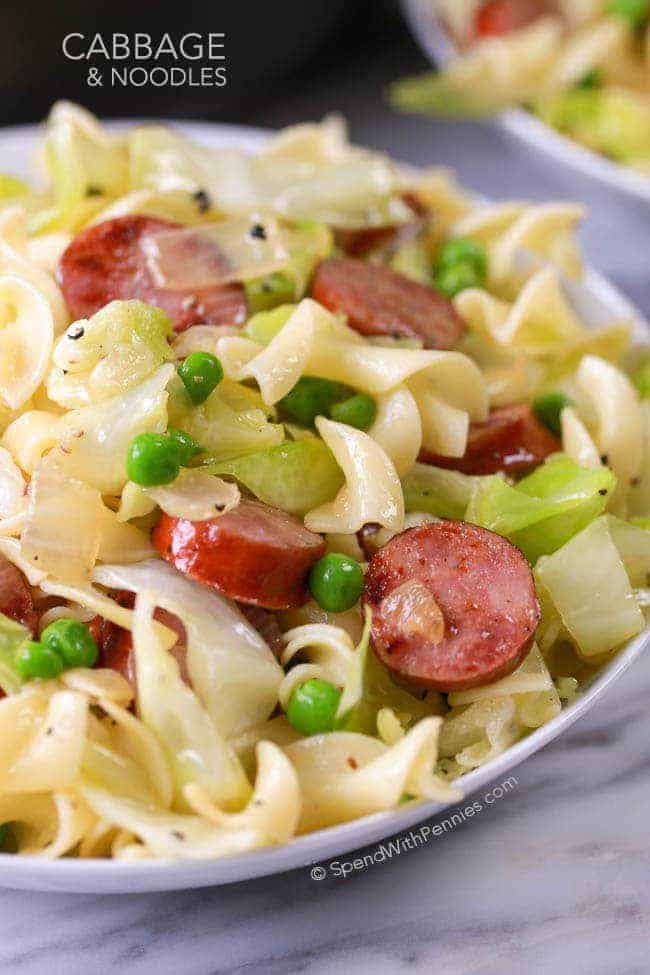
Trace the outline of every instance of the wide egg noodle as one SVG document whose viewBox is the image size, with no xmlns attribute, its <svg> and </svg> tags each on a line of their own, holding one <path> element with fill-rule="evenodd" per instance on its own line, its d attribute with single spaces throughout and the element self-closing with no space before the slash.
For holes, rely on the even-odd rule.
<svg viewBox="0 0 650 975">
<path fill-rule="evenodd" d="M 396 531 L 401 530 L 404 520 L 404 503 L 401 484 L 394 466 L 381 447 L 366 434 L 349 426 L 329 420 L 318 416 L 316 423 L 319 432 L 345 474 L 346 482 L 333 501 L 322 505 L 305 516 L 305 525 L 313 531 L 318 532 L 352 533 L 360 530 L 365 524 L 375 523 Z"/>
</svg>

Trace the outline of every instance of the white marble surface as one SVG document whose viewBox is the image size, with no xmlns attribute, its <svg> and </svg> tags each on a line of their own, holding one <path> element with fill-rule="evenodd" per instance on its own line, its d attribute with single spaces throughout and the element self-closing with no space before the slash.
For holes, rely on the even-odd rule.
<svg viewBox="0 0 650 975">
<path fill-rule="evenodd" d="M 227 888 L 165 894 L 101 897 L 0 891 L 0 972 L 12 975 L 68 975 L 115 972 L 143 975 L 234 973 L 337 975 L 443 972 L 447 975 L 517 975 L 521 972 L 581 975 L 639 975 L 649 971 L 650 869 L 648 810 L 650 803 L 650 657 L 638 662 L 590 715 L 559 740 L 515 770 L 517 787 L 505 798 L 429 845 L 357 872 L 349 880 L 312 881 L 307 870 Z M 352 118 L 355 137 L 386 148 L 414 162 L 444 162 L 454 166 L 474 189 L 497 196 L 583 199 L 592 211 L 583 236 L 589 256 L 650 314 L 650 210 L 533 157 L 484 125 L 456 126 L 395 118 L 367 97 L 368 79 L 354 78 L 354 71 L 327 95 Z M 268 122 L 284 122 L 320 112 L 321 103 L 308 92 L 282 103 Z"/>
</svg>

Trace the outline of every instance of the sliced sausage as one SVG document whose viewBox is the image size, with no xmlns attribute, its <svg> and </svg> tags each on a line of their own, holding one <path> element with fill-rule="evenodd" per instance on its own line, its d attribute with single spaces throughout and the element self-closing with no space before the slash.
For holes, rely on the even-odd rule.
<svg viewBox="0 0 650 975">
<path fill-rule="evenodd" d="M 237 606 L 240 611 L 257 631 L 270 648 L 275 657 L 279 659 L 285 647 L 282 630 L 276 615 L 260 606 L 242 603 Z"/>
<path fill-rule="evenodd" d="M 28 628 L 33 633 L 37 632 L 38 614 L 35 608 L 31 590 L 26 580 L 17 567 L 2 555 L 0 555 L 0 613 L 21 624 Z"/>
<path fill-rule="evenodd" d="M 493 410 L 486 421 L 470 424 L 466 451 L 463 457 L 451 458 L 422 451 L 418 460 L 436 466 L 457 470 L 470 475 L 487 475 L 502 471 L 510 475 L 523 475 L 539 465 L 549 455 L 561 449 L 561 443 L 535 416 L 528 404 L 518 404 Z"/>
<path fill-rule="evenodd" d="M 427 348 L 448 349 L 457 343 L 464 330 L 464 323 L 449 300 L 433 288 L 422 285 L 383 266 L 368 264 L 354 258 L 330 258 L 319 263 L 312 285 L 312 297 L 329 310 L 346 314 L 349 325 L 363 335 L 386 335 L 421 339 Z"/>
<path fill-rule="evenodd" d="M 231 511 L 217 518 L 194 522 L 162 514 L 152 536 L 153 542 L 162 556 L 182 572 L 240 602 L 253 604 L 272 610 L 295 608 L 303 604 L 308 598 L 306 582 L 309 569 L 325 552 L 325 543 L 322 537 L 307 530 L 300 520 L 291 515 L 256 501 L 245 500 Z"/>
<path fill-rule="evenodd" d="M 97 667 L 112 669 L 121 674 L 136 691 L 136 670 L 132 636 L 130 631 L 101 616 L 96 616 L 88 624 L 90 631 L 98 646 L 99 652 Z M 187 641 L 185 629 L 180 619 L 162 608 L 157 608 L 154 615 L 155 619 L 177 633 L 178 640 L 170 650 L 178 662 L 182 678 L 186 683 L 190 684 L 186 661 Z M 110 594 L 119 604 L 131 609 L 135 602 L 135 594 L 128 592 L 118 592 Z"/>
<path fill-rule="evenodd" d="M 336 243 L 346 254 L 352 257 L 362 257 L 383 248 L 394 248 L 417 234 L 422 228 L 429 212 L 414 193 L 407 192 L 402 195 L 402 200 L 413 211 L 413 217 L 405 223 L 394 225 L 388 225 L 356 230 L 337 230 L 336 235 Z"/>
<path fill-rule="evenodd" d="M 475 22 L 475 33 L 478 38 L 501 36 L 525 28 L 543 16 L 554 13 L 558 6 L 550 0 L 489 0 L 477 10 Z"/>
<path fill-rule="evenodd" d="M 442 521 L 410 529 L 394 537 L 371 559 L 366 576 L 364 600 L 372 609 L 372 642 L 376 654 L 398 680 L 417 688 L 448 692 L 486 685 L 512 672 L 523 659 L 532 643 L 541 615 L 530 567 L 519 550 L 501 536 L 465 522 Z"/>
<path fill-rule="evenodd" d="M 87 228 L 76 236 L 61 257 L 57 275 L 68 309 L 74 318 L 87 318 L 111 301 L 117 299 L 138 299 L 161 308 L 170 316 L 177 332 L 197 323 L 218 324 L 240 324 L 247 318 L 247 308 L 243 287 L 239 284 L 223 284 L 199 290 L 171 290 L 158 287 L 147 264 L 142 246 L 143 237 L 166 230 L 177 228 L 179 224 L 139 215 L 131 215 L 112 219 Z M 191 239 L 193 246 L 201 246 L 199 237 Z M 208 240 L 204 246 L 214 247 Z"/>
</svg>

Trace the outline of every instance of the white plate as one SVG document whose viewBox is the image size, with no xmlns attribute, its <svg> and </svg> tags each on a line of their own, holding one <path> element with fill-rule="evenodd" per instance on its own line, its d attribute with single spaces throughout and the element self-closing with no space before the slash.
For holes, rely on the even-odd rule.
<svg viewBox="0 0 650 975">
<path fill-rule="evenodd" d="M 330 859 L 402 831 L 439 813 L 450 804 L 425 802 L 372 816 L 295 839 L 284 846 L 210 861 L 156 861 L 132 862 L 68 859 L 53 861 L 0 854 L 0 886 L 24 889 L 100 893 L 119 893 L 181 889 L 224 884 L 276 873 Z M 616 656 L 570 706 L 553 720 L 514 746 L 493 762 L 465 776 L 462 781 L 463 794 L 468 795 L 494 779 L 502 779 L 505 773 L 559 735 L 590 708 L 641 652 L 650 638 L 650 627 Z M 587 322 L 595 326 L 619 318 L 634 319 L 639 335 L 645 334 L 647 326 L 640 315 L 610 283 L 594 271 L 588 271 L 584 281 L 568 288 L 574 305 Z M 213 146 L 239 145 L 251 150 L 258 148 L 266 137 L 263 131 L 237 127 L 194 123 L 179 125 L 189 136 Z M 37 143 L 38 130 L 33 127 L 0 129 L 2 168 L 21 174 L 27 171 Z"/>
<path fill-rule="evenodd" d="M 495 118 L 503 129 L 541 151 L 593 178 L 650 202 L 650 178 L 625 166 L 616 163 L 570 139 L 525 110 L 518 108 L 505 111 Z M 435 15 L 435 0 L 400 0 L 404 15 L 414 36 L 432 61 L 436 64 L 444 64 L 456 55 L 455 46 Z"/>
</svg>

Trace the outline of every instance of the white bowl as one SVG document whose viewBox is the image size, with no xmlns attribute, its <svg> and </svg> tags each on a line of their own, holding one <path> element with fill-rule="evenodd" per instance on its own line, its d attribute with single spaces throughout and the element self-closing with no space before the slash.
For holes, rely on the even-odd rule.
<svg viewBox="0 0 650 975">
<path fill-rule="evenodd" d="M 33 890 L 102 893 L 127 893 L 192 888 L 224 884 L 281 872 L 330 859 L 398 833 L 439 813 L 450 805 L 432 802 L 409 805 L 297 838 L 283 846 L 209 861 L 171 861 L 167 860 L 132 862 L 66 859 L 54 861 L 0 854 L 0 886 Z M 558 736 L 601 699 L 606 690 L 640 654 L 650 639 L 650 628 L 624 648 L 579 695 L 576 700 L 553 720 L 515 745 L 494 761 L 465 776 L 460 783 L 465 797 L 493 780 L 502 780 L 505 773 Z M 639 336 L 646 334 L 647 326 L 642 317 L 608 281 L 590 269 L 582 283 L 568 287 L 571 299 L 584 320 L 596 327 L 614 319 L 633 319 Z M 198 123 L 184 124 L 178 126 L 193 138 L 212 146 L 239 145 L 253 151 L 267 138 L 263 130 Z M 0 129 L 0 143 L 4 170 L 25 174 L 37 145 L 38 129 L 34 127 Z"/>
<path fill-rule="evenodd" d="M 614 162 L 572 140 L 523 109 L 515 108 L 503 112 L 496 116 L 496 121 L 503 129 L 537 149 L 597 180 L 604 182 L 619 190 L 650 202 L 650 178 L 630 168 Z M 432 61 L 438 65 L 444 65 L 457 54 L 456 48 L 435 13 L 436 0 L 400 0 L 403 12 L 412 33 Z"/>
</svg>

